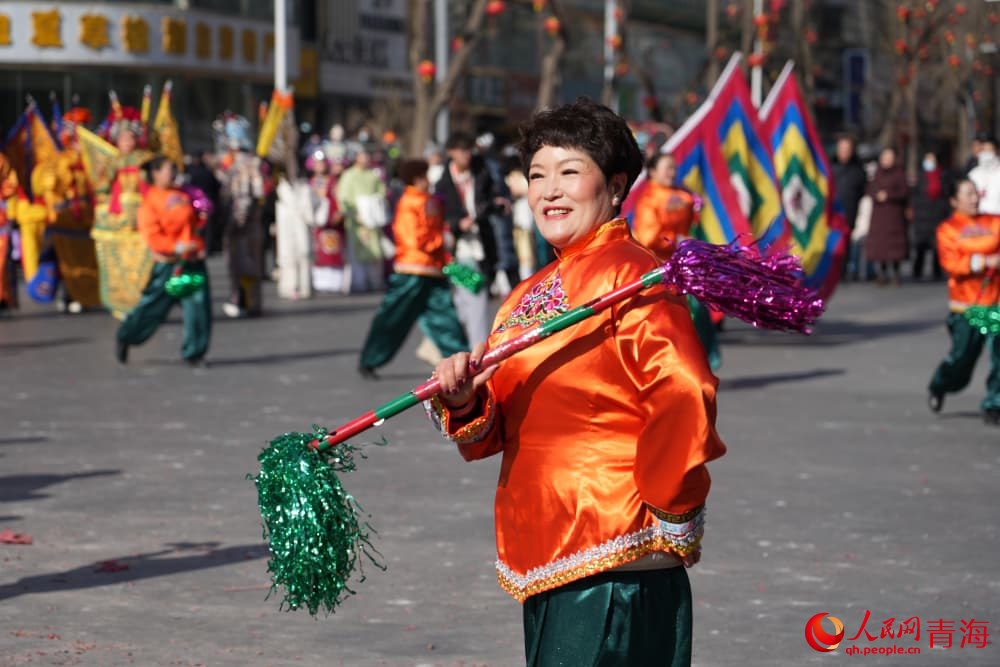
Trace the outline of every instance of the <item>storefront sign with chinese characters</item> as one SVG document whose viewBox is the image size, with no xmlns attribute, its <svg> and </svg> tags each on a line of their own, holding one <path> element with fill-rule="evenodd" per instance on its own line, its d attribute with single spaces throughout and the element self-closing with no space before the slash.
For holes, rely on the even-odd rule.
<svg viewBox="0 0 1000 667">
<path fill-rule="evenodd" d="M 192 10 L 181 12 L 172 7 L 81 3 L 0 3 L 0 65 L 58 65 L 137 66 L 171 68 L 196 73 L 227 73 L 235 75 L 257 75 L 265 79 L 273 75 L 274 40 L 273 25 L 267 22 Z M 288 74 L 293 79 L 299 75 L 299 31 L 290 25 L 288 35 Z"/>
</svg>

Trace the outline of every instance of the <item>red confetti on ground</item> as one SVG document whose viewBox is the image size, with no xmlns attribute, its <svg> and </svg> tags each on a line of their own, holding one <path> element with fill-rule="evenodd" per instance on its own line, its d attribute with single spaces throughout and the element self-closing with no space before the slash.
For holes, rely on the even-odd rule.
<svg viewBox="0 0 1000 667">
<path fill-rule="evenodd" d="M 31 535 L 16 533 L 9 529 L 0 530 L 0 544 L 26 545 L 30 545 L 33 543 L 33 539 Z"/>
<path fill-rule="evenodd" d="M 129 569 L 130 565 L 121 563 L 114 560 L 110 560 L 108 561 L 103 561 L 94 571 L 98 573 L 111 573 Z"/>
</svg>

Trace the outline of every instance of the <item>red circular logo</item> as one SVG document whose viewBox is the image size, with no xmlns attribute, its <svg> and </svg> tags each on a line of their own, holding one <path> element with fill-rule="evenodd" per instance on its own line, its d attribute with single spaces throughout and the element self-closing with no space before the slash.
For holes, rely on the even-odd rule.
<svg viewBox="0 0 1000 667">
<path fill-rule="evenodd" d="M 815 650 L 821 652 L 830 652 L 837 648 L 845 633 L 843 624 L 840 620 L 833 616 L 829 616 L 835 627 L 835 634 L 830 634 L 825 631 L 821 624 L 823 618 L 829 615 L 824 612 L 815 615 L 805 624 L 805 637 L 808 644 Z"/>
</svg>

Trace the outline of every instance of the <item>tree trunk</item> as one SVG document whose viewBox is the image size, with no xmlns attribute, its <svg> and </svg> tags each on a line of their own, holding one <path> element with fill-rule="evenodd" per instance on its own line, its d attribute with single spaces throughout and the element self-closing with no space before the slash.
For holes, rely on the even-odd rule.
<svg viewBox="0 0 1000 667">
<path fill-rule="evenodd" d="M 719 61 L 715 53 L 719 43 L 719 9 L 718 0 L 708 0 L 706 4 L 706 53 L 707 59 L 706 88 L 711 89 L 714 85 L 720 74 L 720 68 Z"/>
<path fill-rule="evenodd" d="M 807 105 L 811 110 L 814 104 L 815 90 L 815 77 L 813 73 L 815 59 L 812 46 L 803 36 L 808 27 L 806 0 L 793 0 L 791 7 L 792 40 L 795 40 L 800 77 L 803 87 L 803 94 Z"/>
<path fill-rule="evenodd" d="M 755 34 L 755 27 L 753 23 L 753 9 L 754 5 L 753 0 L 744 0 L 743 5 L 741 32 L 741 51 L 745 64 L 752 51 Z"/>
<path fill-rule="evenodd" d="M 552 36 L 552 44 L 550 49 L 545 55 L 541 64 L 539 86 L 536 103 L 536 111 L 552 106 L 555 100 L 557 89 L 560 83 L 560 64 L 567 45 L 565 27 L 565 19 L 560 2 L 556 0 L 550 0 L 549 7 L 554 17 L 559 20 L 560 27 L 556 34 Z"/>
<path fill-rule="evenodd" d="M 911 183 L 915 183 L 918 175 L 918 167 L 920 160 L 920 144 L 918 114 L 918 104 L 917 95 L 920 66 L 920 59 L 914 59 L 908 85 L 905 91 L 905 118 L 909 143 L 905 163 L 907 179 Z"/>
<path fill-rule="evenodd" d="M 482 35 L 487 0 L 474 0 L 461 34 L 462 44 L 453 54 L 442 82 L 435 86 L 433 82 L 424 82 L 415 72 L 427 48 L 427 27 L 429 8 L 429 0 L 410 0 L 410 35 L 409 62 L 413 72 L 414 108 L 413 124 L 408 143 L 411 155 L 422 155 L 432 134 L 434 119 L 450 98 L 470 58 Z"/>
</svg>

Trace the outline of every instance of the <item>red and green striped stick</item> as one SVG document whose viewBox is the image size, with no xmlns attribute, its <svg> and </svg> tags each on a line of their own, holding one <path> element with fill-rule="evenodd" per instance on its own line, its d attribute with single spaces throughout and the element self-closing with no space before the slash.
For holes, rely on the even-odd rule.
<svg viewBox="0 0 1000 667">
<path fill-rule="evenodd" d="M 689 238 L 680 243 L 667 261 L 635 281 L 588 302 L 533 328 L 525 333 L 488 351 L 479 366 L 471 371 L 477 373 L 552 335 L 631 297 L 643 290 L 662 283 L 677 293 L 693 296 L 706 306 L 765 329 L 806 332 L 823 312 L 823 303 L 813 290 L 801 286 L 801 266 L 794 256 L 780 253 L 762 257 L 755 249 L 741 246 L 734 242 L 728 245 L 716 245 Z M 347 423 L 311 444 L 314 449 L 322 451 L 366 430 L 382 420 L 392 417 L 435 395 L 440 389 L 439 380 L 432 378 L 408 392 Z"/>
<path fill-rule="evenodd" d="M 594 299 L 535 327 L 521 335 L 486 352 L 480 365 L 471 369 L 476 373 L 500 362 L 550 336 L 631 297 L 644 289 L 663 282 L 667 269 L 665 264 L 645 274 L 639 279 L 600 297 Z M 325 437 L 312 443 L 315 449 L 322 451 L 340 443 L 370 428 L 380 421 L 394 416 L 437 394 L 441 386 L 437 378 L 431 378 L 407 392 L 329 432 Z"/>
</svg>

